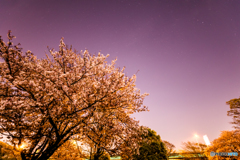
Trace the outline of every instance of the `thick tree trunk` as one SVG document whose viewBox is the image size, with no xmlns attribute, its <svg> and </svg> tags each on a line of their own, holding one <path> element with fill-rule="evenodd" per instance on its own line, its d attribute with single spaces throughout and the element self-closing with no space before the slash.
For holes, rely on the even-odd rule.
<svg viewBox="0 0 240 160">
<path fill-rule="evenodd" d="M 26 154 L 24 150 L 23 150 L 20 152 L 22 160 L 28 160 L 26 156 Z"/>
</svg>

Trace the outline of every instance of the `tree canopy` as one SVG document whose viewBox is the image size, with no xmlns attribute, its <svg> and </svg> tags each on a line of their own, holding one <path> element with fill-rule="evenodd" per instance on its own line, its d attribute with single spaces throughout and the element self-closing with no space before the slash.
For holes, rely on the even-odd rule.
<svg viewBox="0 0 240 160">
<path fill-rule="evenodd" d="M 236 129 L 240 129 L 240 98 L 235 98 L 237 99 L 232 99 L 229 101 L 225 103 L 228 105 L 229 105 L 230 109 L 227 114 L 228 116 L 232 116 L 233 118 L 233 122 L 230 122 L 235 125 L 234 128 Z"/>
<path fill-rule="evenodd" d="M 22 160 L 46 160 L 63 144 L 73 137 L 82 140 L 90 139 L 102 149 L 106 151 L 114 151 L 114 147 L 125 149 L 131 151 L 129 147 L 136 147 L 136 142 L 134 142 L 137 138 L 138 122 L 132 119 L 130 115 L 136 112 L 146 111 L 147 107 L 143 105 L 144 97 L 148 94 L 141 94 L 139 89 L 135 87 L 136 76 L 128 77 L 124 75 L 124 69 L 116 68 L 115 65 L 116 60 L 113 60 L 111 64 L 107 64 L 106 58 L 109 57 L 101 54 L 95 55 L 90 55 L 88 51 L 78 53 L 70 47 L 66 47 L 62 37 L 59 47 L 59 51 L 49 50 L 50 54 L 43 59 L 39 59 L 30 51 L 23 53 L 19 45 L 13 45 L 12 40 L 14 38 L 9 32 L 7 45 L 0 36 L 0 56 L 1 60 L 0 67 L 0 134 L 5 135 L 14 146 L 16 148 L 24 144 L 25 146 L 21 153 Z M 107 131 L 109 135 L 115 137 L 106 139 L 106 141 L 115 143 L 103 143 L 104 140 L 98 138 Z M 97 130 L 101 130 L 100 134 Z"/>
<path fill-rule="evenodd" d="M 168 159 L 167 155 L 167 151 L 163 142 L 162 142 L 160 137 L 155 131 L 148 128 L 143 127 L 142 129 L 146 131 L 144 132 L 146 133 L 142 134 L 142 140 L 140 143 L 140 147 L 137 152 L 139 153 L 135 154 L 133 159 L 136 160 L 164 160 Z"/>
<path fill-rule="evenodd" d="M 239 130 L 234 130 L 232 131 L 222 131 L 219 137 L 219 138 L 216 139 L 212 141 L 210 146 L 206 149 L 205 154 L 209 156 L 211 158 L 215 158 L 210 156 L 210 152 L 218 152 L 216 153 L 223 152 L 239 152 L 240 150 L 240 134 Z M 239 156 L 235 158 L 239 158 L 240 156 Z"/>
</svg>

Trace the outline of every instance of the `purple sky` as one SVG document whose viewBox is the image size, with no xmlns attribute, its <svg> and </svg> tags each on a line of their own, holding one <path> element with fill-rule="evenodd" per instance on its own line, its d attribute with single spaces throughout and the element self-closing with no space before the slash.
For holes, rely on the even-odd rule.
<svg viewBox="0 0 240 160">
<path fill-rule="evenodd" d="M 217 138 L 222 130 L 232 130 L 231 117 L 226 116 L 230 106 L 225 105 L 228 100 L 239 97 L 240 91 L 240 1 L 232 0 L 135 0 L 81 0 L 75 1 L 45 0 L 25 1 L 8 0 L 0 2 L 0 35 L 6 40 L 7 31 L 11 29 L 16 38 L 14 42 L 20 42 L 25 51 L 30 50 L 40 58 L 44 58 L 48 47 L 58 49 L 60 38 L 64 37 L 65 43 L 71 45 L 78 50 L 87 49 L 94 54 L 100 51 L 105 55 L 110 54 L 108 61 L 117 57 L 117 66 L 126 66 L 126 74 L 130 76 L 138 71 L 137 76 L 137 88 L 141 89 L 142 93 L 147 92 L 151 94 L 145 99 L 145 104 L 149 106 L 150 112 L 135 114 L 136 118 L 140 120 L 140 124 L 150 127 L 158 133 L 162 139 L 167 140 L 175 145 L 179 149 L 182 141 L 193 140 L 193 134 L 197 133 L 201 137 L 197 140 L 202 142 L 202 136 L 207 134 L 210 140 Z"/>
</svg>

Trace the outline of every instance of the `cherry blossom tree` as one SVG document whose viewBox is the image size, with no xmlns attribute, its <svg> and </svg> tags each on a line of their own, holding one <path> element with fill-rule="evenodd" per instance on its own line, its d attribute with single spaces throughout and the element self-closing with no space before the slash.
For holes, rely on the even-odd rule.
<svg viewBox="0 0 240 160">
<path fill-rule="evenodd" d="M 210 153 L 213 152 L 219 153 L 222 152 L 232 153 L 233 152 L 238 152 L 238 156 L 232 156 L 232 158 L 240 159 L 239 153 L 240 149 L 240 134 L 239 130 L 234 130 L 230 131 L 226 130 L 227 131 L 221 131 L 221 133 L 219 137 L 215 139 L 211 142 L 211 145 L 206 148 L 205 153 L 209 158 L 210 160 L 214 159 L 218 159 L 219 156 L 210 156 Z"/>
<path fill-rule="evenodd" d="M 87 137 L 93 137 L 94 133 L 94 122 L 100 123 L 98 124 L 107 128 L 113 127 L 110 133 L 116 132 L 116 135 L 120 135 L 116 140 L 111 139 L 118 146 L 120 139 L 129 141 L 130 135 L 126 134 L 128 130 L 126 126 L 132 126 L 132 128 L 138 128 L 138 123 L 129 116 L 134 113 L 149 110 L 143 105 L 143 101 L 147 94 L 141 94 L 139 89 L 135 87 L 136 76 L 128 77 L 124 75 L 124 69 L 116 68 L 115 65 L 116 59 L 111 62 L 111 64 L 107 64 L 106 58 L 109 57 L 98 53 L 98 55 L 90 55 L 88 51 L 78 53 L 65 45 L 62 37 L 59 47 L 59 51 L 49 50 L 50 55 L 46 55 L 46 59 L 39 59 L 30 51 L 23 53 L 19 45 L 13 45 L 12 40 L 14 38 L 9 31 L 7 45 L 0 36 L 0 56 L 1 60 L 0 67 L 0 133 L 8 138 L 8 141 L 12 143 L 16 149 L 24 145 L 24 149 L 21 150 L 21 156 L 23 160 L 46 160 L 63 144 L 73 137 L 77 137 L 83 140 Z M 110 147 L 102 143 L 101 147 L 108 151 Z M 110 120 L 106 116 L 101 122 L 100 120 L 103 114 L 110 116 Z M 117 128 L 123 128 L 123 133 L 121 134 L 121 130 Z M 93 139 L 93 143 L 99 143 Z"/>
<path fill-rule="evenodd" d="M 63 144 L 63 145 L 58 148 L 50 158 L 50 160 L 85 160 L 87 156 L 83 151 L 81 147 L 79 146 L 77 141 L 73 140 L 68 140 L 68 141 Z"/>
<path fill-rule="evenodd" d="M 88 127 L 86 136 L 87 137 L 83 139 L 89 144 L 93 151 L 94 155 L 94 160 L 96 160 L 100 157 L 106 152 L 108 152 L 111 156 L 115 156 L 122 155 L 122 157 L 127 154 L 129 160 L 133 152 L 133 151 L 137 149 L 138 145 L 138 143 L 141 139 L 140 135 L 142 134 L 142 133 L 139 126 L 138 127 L 138 122 L 126 115 L 125 116 L 126 113 L 122 111 L 111 111 L 109 112 L 100 112 L 102 113 L 96 112 L 92 117 L 92 123 L 88 123 Z"/>
</svg>

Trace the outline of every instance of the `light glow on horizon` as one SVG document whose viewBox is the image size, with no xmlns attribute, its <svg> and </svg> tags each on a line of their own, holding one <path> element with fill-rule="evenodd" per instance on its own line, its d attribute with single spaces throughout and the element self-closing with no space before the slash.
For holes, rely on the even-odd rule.
<svg viewBox="0 0 240 160">
<path fill-rule="evenodd" d="M 211 144 L 209 140 L 207 135 L 204 135 L 203 138 L 205 142 L 206 145 L 209 146 Z"/>
<path fill-rule="evenodd" d="M 199 137 L 198 134 L 194 134 L 194 135 L 197 139 Z"/>
</svg>

